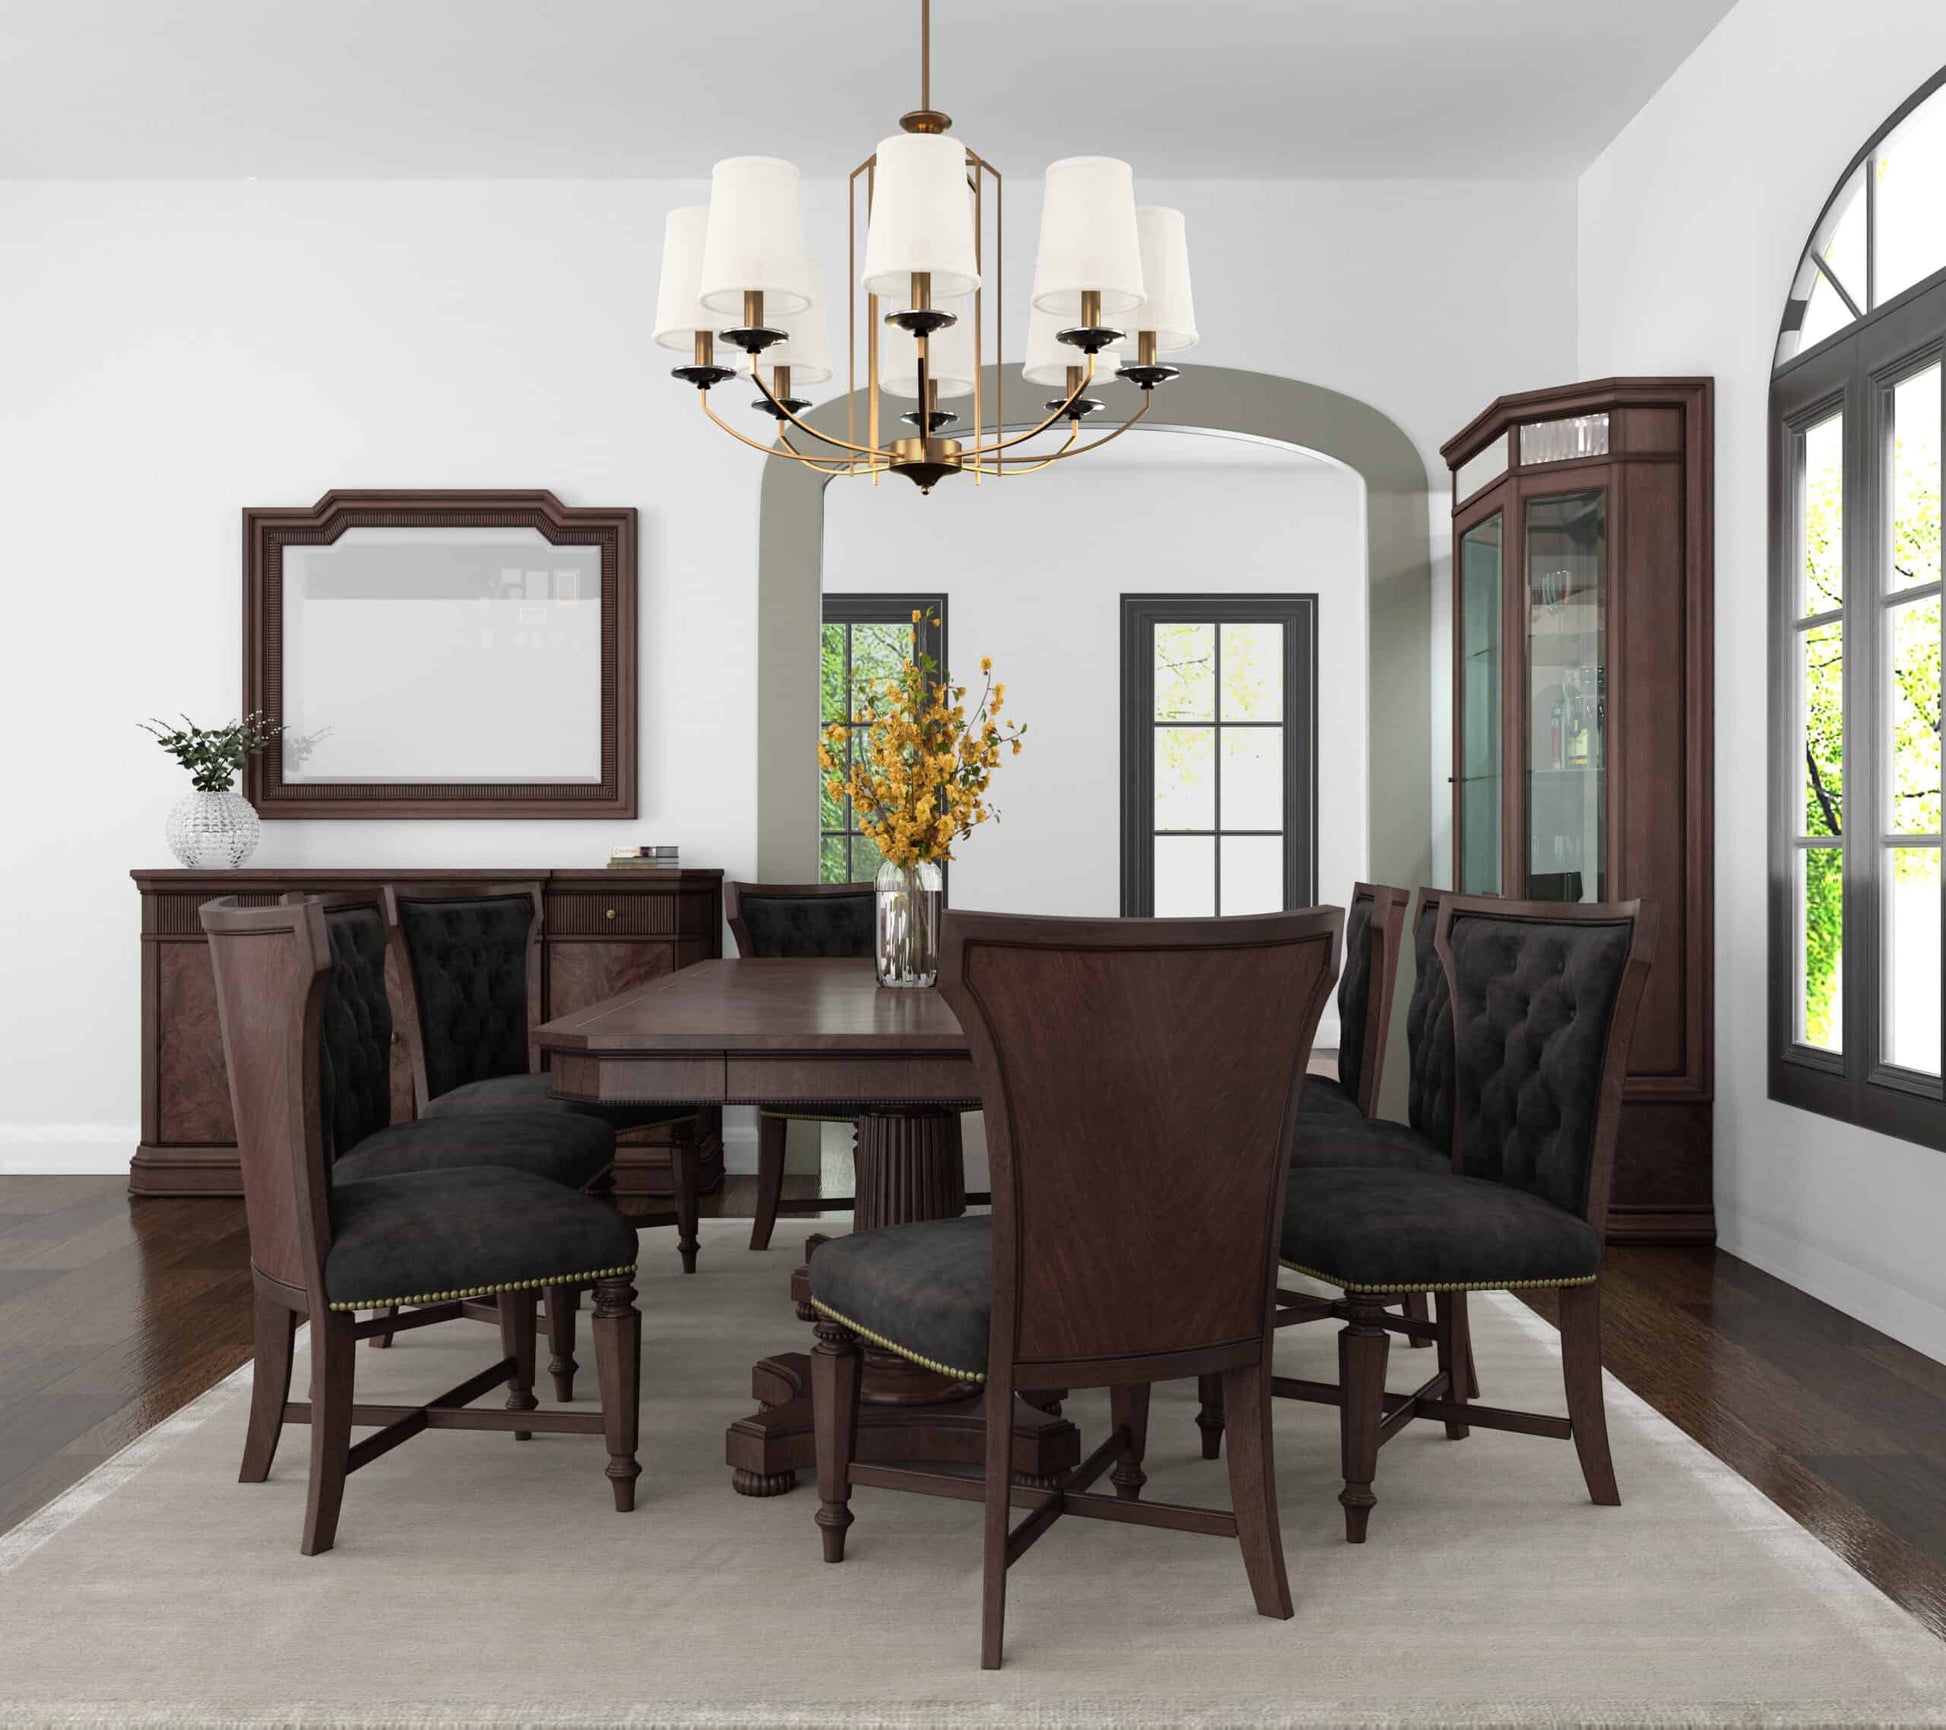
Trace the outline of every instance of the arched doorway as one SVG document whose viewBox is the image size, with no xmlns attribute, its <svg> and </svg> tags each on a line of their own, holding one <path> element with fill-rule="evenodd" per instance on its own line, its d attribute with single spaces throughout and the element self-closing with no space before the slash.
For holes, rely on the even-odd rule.
<svg viewBox="0 0 1946 1730">
<path fill-rule="evenodd" d="M 1431 881 L 1431 572 L 1427 477 L 1423 461 L 1405 431 L 1370 405 L 1314 384 L 1240 369 L 1198 365 L 1167 386 L 1155 409 L 1164 426 L 1271 441 L 1320 453 L 1358 472 L 1365 484 L 1368 613 L 1370 786 L 1367 855 L 1374 880 L 1410 887 Z M 817 872 L 816 738 L 824 528 L 824 489 L 831 479 L 799 464 L 774 461 L 764 474 L 760 517 L 758 683 L 758 869 L 764 880 L 811 880 Z M 814 412 L 811 423 L 843 433 L 848 399 L 838 398 Z M 1388 1093 L 1404 1086 L 1403 1049 L 1388 1064 Z M 987 368 L 982 387 L 993 392 L 999 368 Z M 1402 1046 L 1404 1017 L 1398 1017 L 1393 1036 Z M 1060 485 L 1058 475 L 1035 484 Z"/>
</svg>

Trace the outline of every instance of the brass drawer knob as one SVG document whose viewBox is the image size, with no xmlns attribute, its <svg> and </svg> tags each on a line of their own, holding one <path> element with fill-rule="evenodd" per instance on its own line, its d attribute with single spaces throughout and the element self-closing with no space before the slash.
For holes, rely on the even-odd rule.
<svg viewBox="0 0 1946 1730">
<path fill-rule="evenodd" d="M 605 918 L 612 921 L 618 916 L 615 908 L 611 907 L 605 910 Z"/>
</svg>

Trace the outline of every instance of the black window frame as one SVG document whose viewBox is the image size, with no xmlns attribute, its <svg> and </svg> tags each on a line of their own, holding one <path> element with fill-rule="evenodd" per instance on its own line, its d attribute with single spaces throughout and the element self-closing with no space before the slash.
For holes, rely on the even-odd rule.
<svg viewBox="0 0 1946 1730">
<path fill-rule="evenodd" d="M 1211 594 L 1124 594 L 1121 598 L 1121 912 L 1124 917 L 1153 917 L 1154 885 L 1154 628 L 1164 623 L 1277 623 L 1284 626 L 1284 717 L 1276 723 L 1284 732 L 1284 906 L 1289 909 L 1315 905 L 1317 876 L 1317 594 L 1311 593 Z M 1219 779 L 1215 858 L 1217 911 L 1221 914 L 1221 839 L 1222 831 Z"/>
<path fill-rule="evenodd" d="M 863 624 L 909 625 L 915 610 L 929 615 L 918 629 L 918 649 L 933 656 L 942 680 L 950 675 L 947 648 L 948 597 L 943 593 L 914 594 L 910 593 L 826 592 L 822 597 L 819 650 L 820 666 L 820 711 L 818 722 L 820 737 L 826 721 L 822 711 L 822 672 L 823 630 L 830 625 L 847 626 L 845 684 L 848 694 L 851 686 L 851 627 Z M 824 842 L 832 837 L 843 836 L 847 872 L 854 870 L 854 843 L 859 834 L 848 798 L 845 803 L 846 828 L 828 829 L 822 821 L 822 800 L 819 807 L 817 880 L 823 882 Z M 850 876 L 845 881 L 871 881 Z"/>
<path fill-rule="evenodd" d="M 1946 1078 L 1889 1065 L 1884 1017 L 1885 913 L 1881 872 L 1888 847 L 1921 839 L 1893 834 L 1887 816 L 1886 618 L 1891 606 L 1883 583 L 1890 520 L 1892 392 L 1899 382 L 1936 362 L 1946 369 L 1946 268 L 1925 278 L 1774 369 L 1770 386 L 1768 523 L 1770 643 L 1768 1092 L 1773 1100 L 1935 1149 L 1946 1149 Z M 1797 670 L 1801 558 L 1798 441 L 1804 430 L 1837 410 L 1844 414 L 1842 555 L 1843 603 L 1828 615 L 1843 622 L 1842 1017 L 1837 1052 L 1797 1042 L 1796 876 L 1802 836 Z M 1814 247 L 1829 211 L 1893 130 L 1946 84 L 1944 69 L 1897 109 L 1847 165 L 1811 232 Z M 1876 261 L 1872 172 L 1866 172 L 1867 258 Z M 1939 585 L 1920 585 L 1896 593 L 1899 603 L 1926 599 Z M 1803 318 L 1804 300 L 1791 299 L 1782 324 L 1787 333 Z M 1946 394 L 1942 391 L 1942 449 L 1946 449 Z M 1942 1007 L 1946 1010 L 1946 966 L 1942 966 Z"/>
</svg>

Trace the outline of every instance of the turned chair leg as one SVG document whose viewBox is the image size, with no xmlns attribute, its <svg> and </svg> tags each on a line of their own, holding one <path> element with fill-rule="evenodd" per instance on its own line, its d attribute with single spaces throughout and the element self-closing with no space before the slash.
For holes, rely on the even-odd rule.
<svg viewBox="0 0 1946 1730">
<path fill-rule="evenodd" d="M 1347 1542 L 1364 1543 L 1370 1514 L 1376 1499 L 1372 1491 L 1384 1411 L 1384 1387 L 1390 1336 L 1384 1325 L 1384 1306 L 1371 1296 L 1350 1294 L 1348 1323 L 1339 1336 L 1341 1448 L 1344 1485 L 1338 1498 L 1344 1509 Z"/>
<path fill-rule="evenodd" d="M 1559 1317 L 1565 1390 L 1574 1441 L 1591 1499 L 1598 1505 L 1619 1506 L 1620 1497 L 1608 1444 L 1603 1391 L 1599 1284 L 1561 1288 L 1559 1295 Z"/>
<path fill-rule="evenodd" d="M 301 1552 L 310 1557 L 332 1549 L 349 1465 L 355 1362 L 354 1320 L 349 1312 L 327 1311 L 314 1319 L 311 1331 L 311 1456 Z"/>
<path fill-rule="evenodd" d="M 1268 1361 L 1223 1372 L 1224 1403 L 1233 1420 L 1229 1432 L 1228 1471 L 1239 1542 L 1257 1609 L 1264 1616 L 1287 1619 L 1293 1615 L 1278 1514 L 1271 1414 L 1271 1373 Z"/>
<path fill-rule="evenodd" d="M 1147 1382 L 1115 1386 L 1110 1389 L 1111 1423 L 1115 1428 L 1128 1427 L 1130 1438 L 1109 1475 L 1118 1496 L 1129 1501 L 1138 1500 L 1148 1476 L 1143 1469 L 1150 1407 L 1151 1387 Z"/>
<path fill-rule="evenodd" d="M 1438 1319 L 1438 1366 L 1448 1379 L 1447 1399 L 1456 1404 L 1464 1404 L 1470 1397 L 1470 1347 L 1465 1324 L 1465 1294 L 1461 1292 L 1439 1292 L 1435 1297 Z M 1465 1439 L 1470 1433 L 1470 1426 L 1463 1422 L 1448 1420 L 1445 1424 L 1446 1437 L 1453 1440 Z"/>
<path fill-rule="evenodd" d="M 249 1424 L 239 1478 L 240 1483 L 258 1483 L 266 1480 L 278 1445 L 293 1371 L 294 1339 L 298 1313 L 260 1292 L 254 1298 L 255 1356 Z"/>
<path fill-rule="evenodd" d="M 854 1518 L 849 1508 L 851 1489 L 849 1474 L 854 1455 L 860 1403 L 862 1352 L 857 1335 L 840 1323 L 819 1314 L 814 1324 L 815 1343 L 811 1356 L 814 1441 L 820 1503 L 815 1519 L 821 1533 L 824 1562 L 835 1564 L 844 1559 L 846 1532 Z"/>
<path fill-rule="evenodd" d="M 1223 1377 L 1220 1373 L 1198 1376 L 1199 1409 L 1196 1420 L 1201 1436 L 1201 1452 L 1204 1460 L 1215 1460 L 1220 1456 L 1225 1424 Z"/>
<path fill-rule="evenodd" d="M 789 1121 L 781 1117 L 760 1114 L 758 1130 L 757 1197 L 749 1247 L 754 1252 L 768 1249 L 777 1214 L 784 1176 Z"/>
<path fill-rule="evenodd" d="M 539 1403 L 533 1391 L 537 1355 L 536 1338 L 536 1291 L 530 1290 L 500 1292 L 497 1297 L 502 1354 L 513 1361 L 513 1371 L 507 1383 L 508 1391 L 504 1409 L 517 1412 L 533 1411 Z M 513 1432 L 516 1441 L 532 1440 L 532 1431 L 518 1430 Z"/>
<path fill-rule="evenodd" d="M 394 1333 L 388 1329 L 368 1335 L 368 1344 L 371 1349 L 388 1349 L 393 1343 Z M 398 1315 L 398 1306 L 389 1305 L 379 1307 L 373 1311 L 374 1318 L 390 1318 Z"/>
<path fill-rule="evenodd" d="M 635 1506 L 635 1482 L 642 1470 L 637 1459 L 640 1391 L 641 1317 L 635 1305 L 636 1292 L 630 1276 L 617 1276 L 596 1281 L 592 1330 L 608 1460 L 605 1470 L 612 1486 L 615 1509 L 623 1513 Z"/>
<path fill-rule="evenodd" d="M 574 1379 L 578 1366 L 574 1353 L 579 1292 L 575 1286 L 562 1284 L 546 1287 L 545 1308 L 550 1357 L 548 1368 L 557 1402 L 568 1403 L 573 1400 Z"/>
<path fill-rule="evenodd" d="M 684 1123 L 674 1127 L 669 1145 L 671 1180 L 678 1231 L 678 1247 L 683 1273 L 695 1272 L 699 1244 L 698 1149 L 694 1124 Z"/>
<path fill-rule="evenodd" d="M 1405 1296 L 1403 1303 L 1403 1312 L 1408 1319 L 1422 1323 L 1431 1323 L 1432 1317 L 1426 1293 L 1410 1293 Z M 1434 1345 L 1434 1341 L 1425 1337 L 1408 1336 L 1410 1346 L 1414 1348 L 1424 1348 Z"/>
</svg>

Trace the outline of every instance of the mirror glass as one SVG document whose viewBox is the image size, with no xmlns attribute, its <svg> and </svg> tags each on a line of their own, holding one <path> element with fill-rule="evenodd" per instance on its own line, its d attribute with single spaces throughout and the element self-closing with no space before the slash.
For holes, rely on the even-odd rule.
<svg viewBox="0 0 1946 1730">
<path fill-rule="evenodd" d="M 283 773 L 285 784 L 491 782 L 578 784 L 601 782 L 601 547 L 554 545 L 534 528 L 353 528 L 327 546 L 288 545 L 283 552 Z"/>
</svg>

